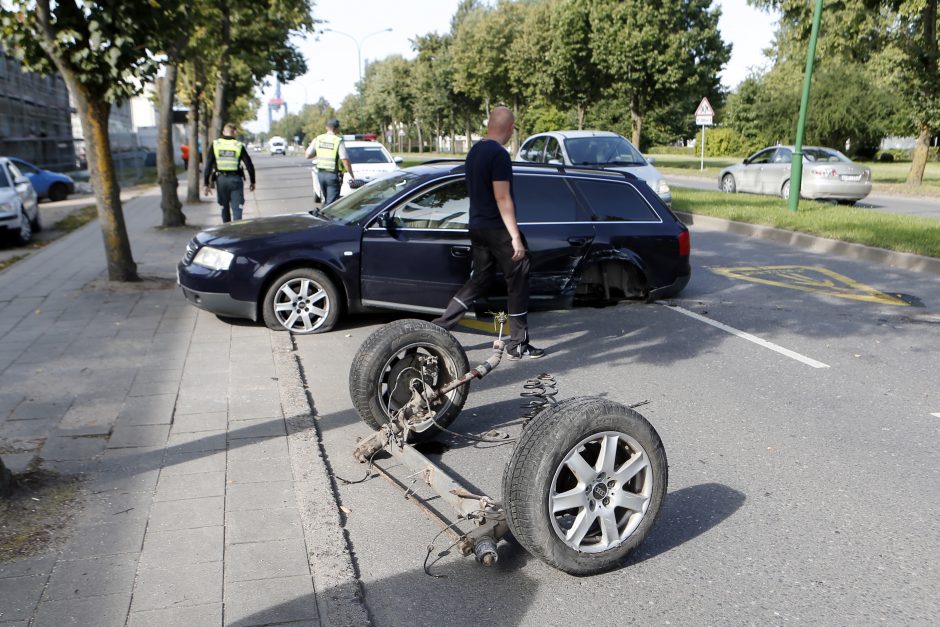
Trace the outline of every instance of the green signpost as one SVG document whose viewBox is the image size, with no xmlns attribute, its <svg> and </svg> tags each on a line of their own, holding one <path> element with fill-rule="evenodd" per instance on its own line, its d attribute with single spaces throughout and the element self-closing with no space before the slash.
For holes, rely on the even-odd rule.
<svg viewBox="0 0 940 627">
<path fill-rule="evenodd" d="M 798 124 L 797 129 L 795 145 L 792 157 L 790 179 L 790 189 L 788 203 L 789 211 L 797 211 L 801 189 L 802 167 L 802 150 L 804 133 L 815 54 L 816 46 L 820 25 L 822 5 L 822 0 L 816 0 L 806 65 Z"/>
</svg>

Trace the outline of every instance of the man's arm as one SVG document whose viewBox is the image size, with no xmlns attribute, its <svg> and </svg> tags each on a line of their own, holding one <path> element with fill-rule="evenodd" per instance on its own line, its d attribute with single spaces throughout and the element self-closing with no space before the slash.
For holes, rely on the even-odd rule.
<svg viewBox="0 0 940 627">
<path fill-rule="evenodd" d="M 206 195 L 208 191 L 212 174 L 216 167 L 216 161 L 214 151 L 210 149 L 208 152 L 208 156 L 204 173 L 204 186 L 206 189 Z"/>
<path fill-rule="evenodd" d="M 525 257 L 525 250 L 520 232 L 517 224 L 514 203 L 511 194 L 509 181 L 493 181 L 493 189 L 498 208 L 503 222 L 512 239 L 512 246 L 513 250 L 512 261 L 519 261 Z"/>
<path fill-rule="evenodd" d="M 310 143 L 305 152 L 305 158 L 310 159 L 314 157 L 316 153 L 316 137 L 314 140 Z"/>
<path fill-rule="evenodd" d="M 255 170 L 253 164 L 246 148 L 242 146 L 240 159 L 244 162 L 249 175 L 250 186 L 249 190 L 254 192 L 255 186 Z"/>
<path fill-rule="evenodd" d="M 353 173 L 350 161 L 348 157 L 348 153 L 345 146 L 345 142 L 341 142 L 338 149 L 338 156 L 343 165 L 345 169 L 349 174 L 351 179 L 354 179 L 355 177 Z"/>
</svg>

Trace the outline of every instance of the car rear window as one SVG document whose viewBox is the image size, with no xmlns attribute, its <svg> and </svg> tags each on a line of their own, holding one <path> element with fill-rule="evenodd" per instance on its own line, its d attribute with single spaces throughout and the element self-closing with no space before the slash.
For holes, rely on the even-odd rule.
<svg viewBox="0 0 940 627">
<path fill-rule="evenodd" d="M 517 175 L 513 178 L 513 191 L 518 223 L 536 223 L 557 222 L 564 223 L 584 220 L 584 216 L 579 216 L 576 198 L 564 178 L 557 176 L 535 175 Z"/>
<path fill-rule="evenodd" d="M 577 180 L 576 185 L 584 196 L 598 221 L 629 221 L 634 222 L 655 221 L 661 220 L 644 197 L 631 185 L 624 182 L 593 180 Z"/>
<path fill-rule="evenodd" d="M 380 146 L 373 147 L 347 147 L 348 156 L 351 163 L 373 164 L 388 163 L 392 162 Z"/>
</svg>

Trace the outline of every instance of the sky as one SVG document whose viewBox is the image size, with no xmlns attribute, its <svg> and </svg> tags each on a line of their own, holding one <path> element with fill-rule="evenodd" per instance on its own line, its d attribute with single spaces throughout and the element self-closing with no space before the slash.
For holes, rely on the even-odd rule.
<svg viewBox="0 0 940 627">
<path fill-rule="evenodd" d="M 414 58 L 411 42 L 416 36 L 431 32 L 446 33 L 459 0 L 315 0 L 314 17 L 324 22 L 317 29 L 333 29 L 338 32 L 325 32 L 296 41 L 306 58 L 309 70 L 305 76 L 281 87 L 281 95 L 287 102 L 288 112 L 298 112 L 305 103 L 315 103 L 321 96 L 338 108 L 344 97 L 353 92 L 360 75 L 358 59 L 361 53 L 362 64 L 394 54 L 400 54 L 406 58 Z M 725 41 L 732 44 L 732 56 L 721 76 L 722 85 L 732 89 L 745 78 L 753 67 L 761 67 L 765 61 L 761 52 L 771 42 L 775 28 L 776 17 L 748 6 L 745 0 L 714 0 L 722 9 L 719 28 Z M 252 132 L 268 130 L 268 101 L 275 95 L 274 79 L 262 94 L 262 106 L 255 121 L 244 125 Z M 282 111 L 274 114 L 274 120 L 283 115 Z"/>
</svg>

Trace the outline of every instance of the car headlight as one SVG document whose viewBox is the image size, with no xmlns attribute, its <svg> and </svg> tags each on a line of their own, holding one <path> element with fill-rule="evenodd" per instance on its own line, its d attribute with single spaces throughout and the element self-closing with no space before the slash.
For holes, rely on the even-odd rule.
<svg viewBox="0 0 940 627">
<path fill-rule="evenodd" d="M 657 194 L 662 195 L 670 193 L 670 188 L 664 179 L 661 179 L 657 182 L 655 190 Z"/>
<path fill-rule="evenodd" d="M 194 258 L 193 263 L 214 270 L 227 270 L 235 257 L 232 253 L 222 250 L 206 246 L 200 249 Z"/>
<path fill-rule="evenodd" d="M 8 202 L 4 203 L 0 203 L 0 212 L 4 212 L 15 213 L 15 204 Z"/>
</svg>

